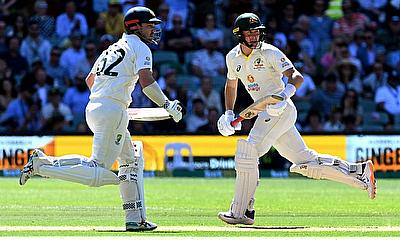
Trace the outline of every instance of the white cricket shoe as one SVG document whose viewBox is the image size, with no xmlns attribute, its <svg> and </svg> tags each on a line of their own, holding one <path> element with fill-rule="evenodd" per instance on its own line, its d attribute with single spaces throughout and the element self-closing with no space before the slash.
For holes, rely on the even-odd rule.
<svg viewBox="0 0 400 240">
<path fill-rule="evenodd" d="M 22 170 L 21 173 L 20 177 L 19 182 L 20 185 L 24 185 L 34 174 L 35 176 L 34 169 L 34 161 L 37 161 L 37 158 L 46 156 L 41 150 L 37 149 L 35 149 L 31 154 L 29 158 L 27 163 Z"/>
<path fill-rule="evenodd" d="M 361 179 L 367 186 L 367 191 L 370 199 L 374 199 L 376 196 L 376 181 L 374 175 L 374 169 L 373 162 L 370 160 L 369 160 L 363 164 L 365 164 L 365 166 L 363 170 L 363 174 L 361 175 Z"/>
<path fill-rule="evenodd" d="M 153 230 L 157 228 L 157 225 L 154 223 L 148 221 L 144 221 L 139 223 L 135 222 L 127 222 L 126 225 L 126 231 L 135 231 L 133 232 L 140 231 L 149 231 Z"/>
<path fill-rule="evenodd" d="M 219 212 L 217 217 L 226 223 L 234 225 L 239 224 L 249 225 L 253 225 L 254 224 L 254 220 L 255 210 L 249 211 L 250 210 L 246 210 L 245 215 L 244 214 L 243 218 L 236 218 L 234 217 L 232 212 L 231 211 L 227 212 Z"/>
</svg>

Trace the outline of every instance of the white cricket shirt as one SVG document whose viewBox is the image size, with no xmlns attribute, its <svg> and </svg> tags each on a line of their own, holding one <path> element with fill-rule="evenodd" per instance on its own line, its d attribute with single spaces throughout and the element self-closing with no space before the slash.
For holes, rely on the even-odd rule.
<svg viewBox="0 0 400 240">
<path fill-rule="evenodd" d="M 292 63 L 279 49 L 272 45 L 263 42 L 259 49 L 253 49 L 252 53 L 247 57 L 241 52 L 239 44 L 235 47 L 227 54 L 226 58 L 227 70 L 228 68 L 227 76 L 228 80 L 240 79 L 247 91 L 251 96 L 254 101 L 255 101 L 269 94 L 278 94 L 284 89 L 285 85 L 282 80 L 283 72 L 293 67 Z"/>
<path fill-rule="evenodd" d="M 138 80 L 138 70 L 149 68 L 151 71 L 152 65 L 152 55 L 148 46 L 140 40 L 139 36 L 133 35 L 128 35 L 124 33 L 120 40 L 103 51 L 96 61 L 92 68 L 91 73 L 96 74 L 94 83 L 91 89 L 90 99 L 103 98 L 110 98 L 118 101 L 127 106 L 131 103 L 132 100 L 131 95 Z"/>
</svg>

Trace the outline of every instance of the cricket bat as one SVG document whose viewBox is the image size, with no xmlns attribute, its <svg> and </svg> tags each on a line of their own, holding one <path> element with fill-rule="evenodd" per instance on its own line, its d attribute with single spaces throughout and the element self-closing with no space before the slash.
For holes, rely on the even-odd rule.
<svg viewBox="0 0 400 240">
<path fill-rule="evenodd" d="M 240 112 L 239 117 L 234 120 L 231 122 L 231 126 L 235 127 L 240 122 L 246 119 L 250 119 L 256 116 L 261 112 L 266 110 L 266 106 L 270 104 L 275 104 L 280 102 L 284 100 L 283 96 L 277 95 L 268 95 L 259 99 L 242 111 Z"/>
<path fill-rule="evenodd" d="M 167 111 L 163 108 L 128 108 L 127 111 L 129 120 L 142 121 L 157 121 L 164 120 L 172 118 L 171 117 Z"/>
</svg>

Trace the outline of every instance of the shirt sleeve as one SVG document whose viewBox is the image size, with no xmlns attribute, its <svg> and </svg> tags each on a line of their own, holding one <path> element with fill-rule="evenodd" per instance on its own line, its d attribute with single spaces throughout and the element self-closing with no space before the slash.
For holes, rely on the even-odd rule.
<svg viewBox="0 0 400 240">
<path fill-rule="evenodd" d="M 268 52 L 266 52 L 266 57 L 270 59 L 270 63 L 276 71 L 282 73 L 287 70 L 294 67 L 292 63 L 287 57 L 284 53 L 277 48 L 273 49 L 275 50 L 268 50 Z"/>
<path fill-rule="evenodd" d="M 375 99 L 375 103 L 380 104 L 378 103 L 386 102 L 385 92 L 384 88 L 380 87 L 382 88 L 378 88 L 376 92 Z"/>
<path fill-rule="evenodd" d="M 230 55 L 229 53 L 226 57 L 225 62 L 226 60 L 227 70 L 227 79 L 232 79 L 230 80 L 237 79 L 237 74 L 235 72 L 233 61 L 233 60 Z"/>
<path fill-rule="evenodd" d="M 148 45 L 143 44 L 144 47 L 140 47 L 136 48 L 137 52 L 136 56 L 135 67 L 136 71 L 135 73 L 136 75 L 138 71 L 142 69 L 151 69 L 152 67 L 152 55 L 150 49 L 146 46 Z"/>
</svg>

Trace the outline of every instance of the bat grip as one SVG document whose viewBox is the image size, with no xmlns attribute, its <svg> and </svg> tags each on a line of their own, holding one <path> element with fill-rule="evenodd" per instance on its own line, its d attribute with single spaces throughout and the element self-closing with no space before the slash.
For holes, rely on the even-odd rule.
<svg viewBox="0 0 400 240">
<path fill-rule="evenodd" d="M 234 120 L 230 123 L 232 127 L 234 127 L 240 123 L 240 122 L 244 120 L 244 118 L 240 116 Z"/>
</svg>

